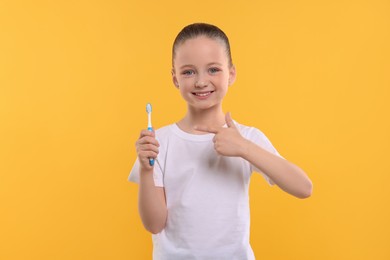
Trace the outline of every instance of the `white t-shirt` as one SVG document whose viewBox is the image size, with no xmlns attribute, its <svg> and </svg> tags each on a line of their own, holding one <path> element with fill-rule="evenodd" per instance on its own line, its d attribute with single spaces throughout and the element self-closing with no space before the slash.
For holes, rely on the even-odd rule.
<svg viewBox="0 0 390 260">
<path fill-rule="evenodd" d="M 244 260 L 255 259 L 252 249 L 249 243 L 250 217 L 248 192 L 250 177 L 253 171 L 261 173 L 270 185 L 274 185 L 270 178 L 248 162 L 240 157 L 229 157 L 218 155 L 214 149 L 214 145 L 212 141 L 214 134 L 195 135 L 182 131 L 175 123 L 161 128 L 156 131 L 156 138 L 160 144 L 158 157 L 155 162 L 153 177 L 156 186 L 164 187 L 168 212 L 166 227 L 158 234 L 152 235 L 154 248 L 153 253 L 153 259 L 157 260 L 208 259 Z M 248 127 L 234 122 L 243 137 L 250 140 L 270 152 L 280 156 L 266 136 L 260 131 L 253 127 Z M 137 158 L 129 177 L 129 181 L 139 183 L 139 162 Z"/>
</svg>

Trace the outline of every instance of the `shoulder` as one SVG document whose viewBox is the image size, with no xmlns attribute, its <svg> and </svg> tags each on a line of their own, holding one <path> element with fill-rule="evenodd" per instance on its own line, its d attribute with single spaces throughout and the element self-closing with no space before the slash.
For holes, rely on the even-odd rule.
<svg viewBox="0 0 390 260">
<path fill-rule="evenodd" d="M 171 137 L 173 132 L 172 129 L 172 124 L 171 124 L 159 128 L 155 130 L 156 139 L 161 143 L 161 142 L 165 142 L 167 140 Z"/>
<path fill-rule="evenodd" d="M 235 122 L 242 136 L 260 146 L 270 152 L 280 156 L 280 155 L 271 142 L 268 138 L 262 131 L 255 127 L 246 126 Z"/>
<path fill-rule="evenodd" d="M 157 129 L 155 131 L 156 134 L 161 136 L 168 135 L 171 131 L 172 124 L 168 125 L 167 125 Z"/>
<path fill-rule="evenodd" d="M 257 128 L 252 126 L 247 126 L 234 121 L 235 125 L 236 125 L 240 132 L 245 138 L 250 139 L 254 138 L 267 139 L 267 138 L 263 132 Z"/>
</svg>

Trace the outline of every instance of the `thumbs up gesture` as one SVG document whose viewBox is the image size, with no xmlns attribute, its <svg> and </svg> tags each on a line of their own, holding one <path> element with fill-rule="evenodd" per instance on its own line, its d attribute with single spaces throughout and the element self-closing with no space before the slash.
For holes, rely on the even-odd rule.
<svg viewBox="0 0 390 260">
<path fill-rule="evenodd" d="M 226 156 L 237 157 L 243 157 L 247 151 L 248 143 L 250 141 L 241 136 L 239 131 L 233 121 L 231 117 L 230 112 L 228 112 L 225 117 L 225 120 L 228 127 L 227 128 L 221 127 L 217 128 L 213 127 L 208 127 L 196 126 L 195 130 L 216 134 L 213 139 L 215 149 L 218 154 Z"/>
</svg>

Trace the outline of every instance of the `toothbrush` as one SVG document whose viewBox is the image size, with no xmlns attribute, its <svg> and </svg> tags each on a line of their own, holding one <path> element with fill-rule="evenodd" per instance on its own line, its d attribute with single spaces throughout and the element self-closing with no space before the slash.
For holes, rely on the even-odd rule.
<svg viewBox="0 0 390 260">
<path fill-rule="evenodd" d="M 147 130 L 152 132 L 153 130 L 151 119 L 152 107 L 153 106 L 149 103 L 147 103 L 146 107 L 146 111 L 148 114 L 148 126 Z M 149 163 L 152 167 L 154 164 L 154 160 L 153 158 L 149 158 Z"/>
</svg>

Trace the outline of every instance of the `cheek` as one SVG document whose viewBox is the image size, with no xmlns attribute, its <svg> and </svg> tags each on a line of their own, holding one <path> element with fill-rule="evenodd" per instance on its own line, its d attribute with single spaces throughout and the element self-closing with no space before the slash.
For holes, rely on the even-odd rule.
<svg viewBox="0 0 390 260">
<path fill-rule="evenodd" d="M 223 76 L 223 77 L 218 78 L 217 81 L 219 86 L 223 87 L 227 87 L 229 83 L 229 81 L 228 77 Z"/>
<path fill-rule="evenodd" d="M 183 84 L 181 84 L 179 88 L 180 94 L 183 98 L 186 98 L 186 95 L 187 97 L 189 93 L 189 89 L 187 85 Z"/>
<path fill-rule="evenodd" d="M 194 79 L 192 78 L 181 78 L 179 82 L 180 87 L 184 89 L 186 89 L 192 87 L 194 83 Z"/>
</svg>

